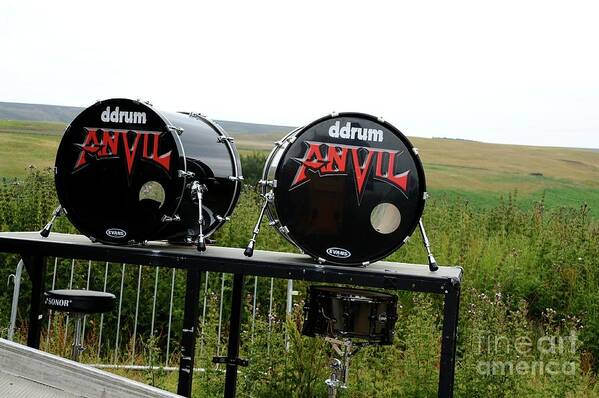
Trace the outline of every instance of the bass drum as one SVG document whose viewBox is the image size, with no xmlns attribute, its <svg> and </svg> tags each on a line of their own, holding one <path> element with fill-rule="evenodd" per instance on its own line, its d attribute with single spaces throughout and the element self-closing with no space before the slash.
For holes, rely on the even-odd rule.
<svg viewBox="0 0 599 398">
<path fill-rule="evenodd" d="M 55 166 L 55 182 L 59 200 L 69 219 L 76 228 L 92 240 L 112 244 L 123 244 L 165 239 L 190 243 L 200 235 L 199 202 L 202 206 L 202 234 L 207 237 L 219 228 L 232 213 L 240 192 L 242 176 L 239 156 L 232 139 L 217 124 L 198 114 L 165 112 L 155 109 L 151 104 L 128 99 L 110 99 L 98 102 L 81 112 L 66 130 L 59 146 Z M 202 195 L 198 197 L 196 187 L 201 187 Z"/>
<path fill-rule="evenodd" d="M 319 262 L 341 265 L 366 265 L 389 255 L 403 244 L 417 227 L 425 205 L 426 193 L 424 172 L 417 150 L 399 130 L 380 118 L 360 113 L 340 113 L 329 115 L 293 131 L 277 143 L 267 159 L 260 184 L 260 191 L 267 199 L 266 213 L 271 222 L 286 239 Z"/>
</svg>

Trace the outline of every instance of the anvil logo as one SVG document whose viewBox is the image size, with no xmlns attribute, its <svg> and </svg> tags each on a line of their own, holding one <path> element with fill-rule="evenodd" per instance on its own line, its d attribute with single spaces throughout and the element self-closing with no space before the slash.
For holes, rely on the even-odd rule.
<svg viewBox="0 0 599 398">
<path fill-rule="evenodd" d="M 290 190 L 295 188 L 310 180 L 306 172 L 310 170 L 317 173 L 321 176 L 334 175 L 347 175 L 348 163 L 351 158 L 358 199 L 362 196 L 366 180 L 374 164 L 375 174 L 373 178 L 388 183 L 406 193 L 408 182 L 409 170 L 396 174 L 396 160 L 404 152 L 394 150 L 353 146 L 347 145 L 305 141 L 308 147 L 303 158 L 294 158 L 300 165 L 291 185 Z M 385 159 L 387 168 L 383 170 Z M 360 153 L 364 154 L 361 161 Z"/>
<path fill-rule="evenodd" d="M 99 128 L 85 128 L 87 134 L 84 140 L 83 144 L 75 144 L 81 151 L 74 167 L 74 172 L 85 166 L 88 162 L 89 158 L 94 158 L 98 160 L 105 159 L 112 159 L 120 157 L 120 153 L 124 153 L 129 178 L 131 176 L 140 146 L 141 140 L 141 158 L 155 163 L 167 171 L 170 171 L 172 150 L 159 155 L 160 136 L 162 132 L 146 131 L 120 130 L 106 130 Z"/>
</svg>

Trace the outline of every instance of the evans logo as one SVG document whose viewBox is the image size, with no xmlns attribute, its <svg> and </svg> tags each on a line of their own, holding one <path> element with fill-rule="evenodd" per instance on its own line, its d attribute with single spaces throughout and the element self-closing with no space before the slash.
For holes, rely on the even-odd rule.
<svg viewBox="0 0 599 398">
<path fill-rule="evenodd" d="M 142 112 L 120 111 L 118 106 L 111 111 L 110 106 L 107 106 L 105 110 L 101 114 L 101 122 L 125 123 L 142 124 L 146 124 L 146 113 Z"/>
<path fill-rule="evenodd" d="M 351 257 L 351 253 L 347 250 L 342 248 L 335 247 L 331 247 L 326 250 L 327 254 L 333 257 L 340 258 L 347 258 Z"/>
<path fill-rule="evenodd" d="M 123 230 L 118 228 L 111 228 L 105 231 L 106 235 L 113 238 L 125 238 L 127 234 L 126 231 Z"/>
<path fill-rule="evenodd" d="M 383 142 L 383 131 L 379 129 L 373 129 L 358 127 L 353 127 L 351 123 L 347 122 L 342 128 L 339 121 L 337 121 L 334 125 L 330 126 L 329 131 L 329 136 L 333 138 L 341 138 L 351 140 L 359 140 L 373 142 Z"/>
</svg>

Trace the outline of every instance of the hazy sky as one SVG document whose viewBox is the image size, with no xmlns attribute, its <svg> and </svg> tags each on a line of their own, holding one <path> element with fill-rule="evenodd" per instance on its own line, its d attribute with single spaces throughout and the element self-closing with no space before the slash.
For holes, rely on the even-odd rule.
<svg viewBox="0 0 599 398">
<path fill-rule="evenodd" d="M 403 1 L 296 1 L 194 2 L 166 1 L 49 1 L 1 0 L 0 5 L 0 101 L 8 101 L 87 106 L 99 99 L 122 96 L 147 99 L 164 110 L 187 110 L 201 112 L 212 118 L 300 126 L 332 111 L 360 111 L 383 116 L 408 135 L 455 137 L 493 142 L 599 148 L 599 2 L 571 1 Z"/>
</svg>

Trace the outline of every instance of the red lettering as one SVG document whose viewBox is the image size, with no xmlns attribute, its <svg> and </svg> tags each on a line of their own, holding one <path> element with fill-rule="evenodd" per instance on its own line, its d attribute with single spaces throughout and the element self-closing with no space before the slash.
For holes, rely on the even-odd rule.
<svg viewBox="0 0 599 398">
<path fill-rule="evenodd" d="M 80 146 L 82 150 L 75 166 L 75 170 L 76 169 L 84 165 L 87 161 L 84 154 L 88 153 L 95 154 L 98 150 L 100 144 L 97 137 L 97 130 L 93 129 L 89 129 L 91 130 L 87 130 L 87 135 L 83 144 Z"/>
<path fill-rule="evenodd" d="M 348 147 L 344 146 L 338 147 L 329 144 L 327 154 L 327 162 L 325 166 L 322 170 L 322 172 L 327 174 L 338 173 L 346 173 L 347 159 Z"/>
<path fill-rule="evenodd" d="M 296 159 L 300 161 L 300 166 L 292 183 L 292 187 L 299 184 L 307 179 L 306 173 L 306 168 L 313 170 L 319 170 L 324 164 L 324 160 L 321 153 L 320 148 L 321 143 L 313 143 L 307 142 L 309 146 L 303 159 Z"/>
<path fill-rule="evenodd" d="M 132 147 L 129 146 L 128 141 L 128 136 L 127 132 L 123 132 L 122 137 L 123 135 L 123 140 L 125 147 L 125 156 L 127 164 L 128 173 L 131 175 L 133 164 L 134 159 L 137 151 L 139 140 L 141 138 L 141 134 L 134 131 L 135 137 Z"/>
<path fill-rule="evenodd" d="M 354 174 L 358 195 L 362 193 L 364 186 L 365 179 L 369 172 L 374 152 L 367 149 L 363 148 L 353 147 L 351 151 L 354 169 Z M 360 165 L 359 158 L 359 149 L 365 149 L 367 152 L 367 156 L 364 163 Z"/>
</svg>

